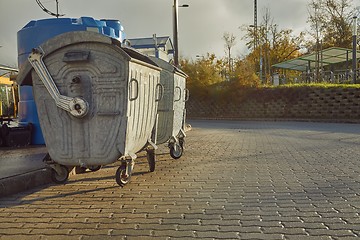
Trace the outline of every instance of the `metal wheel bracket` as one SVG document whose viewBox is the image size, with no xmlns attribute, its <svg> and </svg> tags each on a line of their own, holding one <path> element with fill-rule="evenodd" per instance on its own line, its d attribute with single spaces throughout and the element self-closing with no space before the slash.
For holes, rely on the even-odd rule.
<svg viewBox="0 0 360 240">
<path fill-rule="evenodd" d="M 173 144 L 178 142 L 178 139 L 174 136 L 173 136 L 169 139 L 169 143 Z"/>
<path fill-rule="evenodd" d="M 136 162 L 131 159 L 128 163 L 127 161 L 126 174 L 127 176 L 131 176 L 135 163 Z"/>
<path fill-rule="evenodd" d="M 179 144 L 179 141 L 177 137 L 173 136 L 168 140 L 168 147 L 170 148 L 176 144 Z"/>
<path fill-rule="evenodd" d="M 186 136 L 186 135 L 185 131 L 181 128 L 179 134 L 178 133 L 178 138 L 185 138 Z"/>
<path fill-rule="evenodd" d="M 155 150 L 159 149 L 158 148 L 158 147 L 155 143 L 150 140 L 152 139 L 148 139 L 148 141 L 149 147 Z"/>
<path fill-rule="evenodd" d="M 55 164 L 57 163 L 53 161 L 50 156 L 48 152 L 43 159 L 43 162 L 47 165 Z"/>
<path fill-rule="evenodd" d="M 126 173 L 125 171 L 126 176 L 131 176 L 135 163 L 134 159 L 133 158 L 127 159 L 123 158 L 125 159 L 121 159 L 121 165 L 125 164 L 124 165 L 126 166 Z"/>
</svg>

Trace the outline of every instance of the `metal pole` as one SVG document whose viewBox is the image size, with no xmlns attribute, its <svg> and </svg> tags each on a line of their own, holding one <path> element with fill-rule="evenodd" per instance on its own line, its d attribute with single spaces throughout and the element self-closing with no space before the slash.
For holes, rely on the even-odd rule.
<svg viewBox="0 0 360 240">
<path fill-rule="evenodd" d="M 59 3 L 58 5 L 58 0 L 56 0 L 56 16 L 58 19 L 59 15 L 59 5 L 58 7 Z"/>
<path fill-rule="evenodd" d="M 357 51 L 357 46 L 356 48 L 357 42 L 357 16 L 354 16 L 353 19 L 353 46 L 352 59 L 352 63 L 353 79 L 353 83 L 356 84 L 357 80 Z"/>
<path fill-rule="evenodd" d="M 259 57 L 259 72 L 261 84 L 263 84 L 263 64 L 262 49 L 262 45 L 263 44 L 259 43 L 260 45 L 260 47 L 259 52 L 260 50 Z"/>
<path fill-rule="evenodd" d="M 255 49 L 257 46 L 257 41 L 258 43 L 257 38 L 257 0 L 254 0 L 254 27 L 255 37 L 254 35 L 255 39 Z"/>
<path fill-rule="evenodd" d="M 255 49 L 258 46 L 260 46 L 259 51 L 259 76 L 261 83 L 263 83 L 262 72 L 263 63 L 262 54 L 262 48 L 261 44 L 260 39 L 258 36 L 258 32 L 257 17 L 257 0 L 254 0 L 254 22 L 255 40 Z"/>
<path fill-rule="evenodd" d="M 174 62 L 175 66 L 177 66 L 179 65 L 179 61 L 178 44 L 178 0 L 174 0 L 173 11 L 173 32 L 174 50 Z"/>
</svg>

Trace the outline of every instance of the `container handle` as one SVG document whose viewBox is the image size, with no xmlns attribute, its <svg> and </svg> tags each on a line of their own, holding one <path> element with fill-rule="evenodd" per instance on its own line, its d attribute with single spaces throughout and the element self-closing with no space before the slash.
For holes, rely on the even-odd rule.
<svg viewBox="0 0 360 240">
<path fill-rule="evenodd" d="M 77 50 L 73 51 L 70 51 L 65 53 L 63 58 L 63 62 L 85 62 L 89 60 L 90 55 L 90 51 L 86 51 Z"/>
<path fill-rule="evenodd" d="M 185 94 L 184 102 L 187 102 L 189 99 L 190 93 L 189 89 L 185 88 L 187 89 L 184 89 L 184 96 Z"/>
<path fill-rule="evenodd" d="M 129 96 L 129 100 L 132 101 L 136 100 L 138 98 L 139 92 L 139 88 L 138 84 L 139 86 L 138 80 L 137 80 L 134 78 L 130 80 L 129 88 L 130 86 L 129 93 L 130 93 Z"/>
<path fill-rule="evenodd" d="M 173 101 L 176 102 L 181 100 L 181 96 L 182 94 L 181 93 L 182 91 L 180 87 L 176 86 L 175 89 L 175 93 L 178 92 L 179 92 L 178 97 L 178 98 Z"/>
<path fill-rule="evenodd" d="M 157 102 L 161 100 L 162 100 L 162 99 L 164 95 L 164 86 L 162 84 L 158 83 L 156 86 L 156 97 L 155 101 Z"/>
</svg>

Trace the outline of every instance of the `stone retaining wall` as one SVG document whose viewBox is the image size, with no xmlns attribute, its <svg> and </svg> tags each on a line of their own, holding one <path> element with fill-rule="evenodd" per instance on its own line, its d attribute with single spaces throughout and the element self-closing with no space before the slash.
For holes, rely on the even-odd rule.
<svg viewBox="0 0 360 240">
<path fill-rule="evenodd" d="M 334 121 L 338 120 L 341 121 L 345 120 L 353 122 L 360 121 L 360 89 L 354 88 L 325 88 L 303 87 L 295 87 L 293 88 L 270 88 L 239 90 L 235 95 L 218 98 L 201 98 L 191 97 L 186 106 L 187 110 L 187 116 L 190 118 L 205 118 L 228 119 L 295 119 L 324 120 Z"/>
</svg>

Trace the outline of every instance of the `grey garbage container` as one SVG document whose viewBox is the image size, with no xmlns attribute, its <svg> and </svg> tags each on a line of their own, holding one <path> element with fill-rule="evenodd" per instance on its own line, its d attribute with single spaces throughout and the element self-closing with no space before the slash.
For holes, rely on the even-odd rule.
<svg viewBox="0 0 360 240">
<path fill-rule="evenodd" d="M 185 105 L 188 96 L 188 92 L 186 88 L 186 81 L 187 75 L 177 67 L 161 59 L 153 57 L 149 58 L 158 65 L 162 69 L 160 75 L 160 82 L 164 89 L 163 98 L 160 100 L 158 108 L 158 118 L 156 144 L 168 143 L 170 150 L 170 154 L 175 160 L 182 156 L 184 144 L 184 139 L 186 136 L 184 129 L 185 125 L 185 116 L 186 112 Z"/>
<path fill-rule="evenodd" d="M 158 103 L 161 97 L 160 70 L 150 59 L 130 48 L 124 47 L 113 39 L 97 33 L 82 31 L 65 33 L 50 39 L 30 54 L 29 59 L 31 66 L 26 65 L 18 78 L 18 84 L 32 84 L 41 127 L 51 160 L 49 163 L 52 168 L 55 181 L 60 182 L 66 181 L 68 177 L 67 166 L 80 166 L 84 167 L 110 164 L 120 159 L 122 163 L 116 174 L 116 179 L 119 185 L 125 185 L 130 179 L 136 153 L 153 144 L 151 140 L 156 119 Z"/>
</svg>

